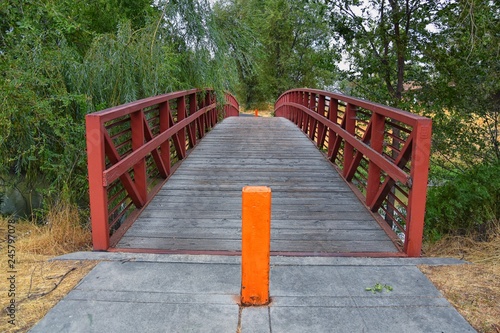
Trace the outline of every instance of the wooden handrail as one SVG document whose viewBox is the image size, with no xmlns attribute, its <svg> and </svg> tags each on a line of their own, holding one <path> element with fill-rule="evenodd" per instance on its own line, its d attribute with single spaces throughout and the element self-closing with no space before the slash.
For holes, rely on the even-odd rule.
<svg viewBox="0 0 500 333">
<path fill-rule="evenodd" d="M 218 107 L 215 93 L 211 90 L 190 89 L 148 98 L 86 115 L 86 132 L 92 233 L 94 250 L 107 250 L 110 246 L 114 246 L 174 171 L 178 165 L 205 134 L 223 118 L 231 116 L 238 116 L 239 105 L 234 96 L 227 92 L 224 105 Z"/>
<path fill-rule="evenodd" d="M 403 251 L 409 256 L 420 256 L 421 251 L 431 140 L 431 120 L 415 114 L 391 107 L 340 94 L 313 89 L 293 89 L 282 94 L 275 104 L 275 115 L 289 119 L 297 125 L 321 150 L 325 151 L 328 158 L 336 167 L 357 195 L 376 216 L 378 220 L 388 233 L 393 235 L 396 243 L 401 242 Z"/>
</svg>

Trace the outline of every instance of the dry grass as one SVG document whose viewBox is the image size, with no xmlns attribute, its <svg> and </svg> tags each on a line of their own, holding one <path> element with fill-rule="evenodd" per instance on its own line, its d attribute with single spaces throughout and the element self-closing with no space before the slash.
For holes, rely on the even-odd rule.
<svg viewBox="0 0 500 333">
<path fill-rule="evenodd" d="M 500 333 L 500 227 L 491 234 L 490 239 L 486 242 L 475 241 L 473 237 L 448 237 L 426 248 L 426 254 L 430 256 L 453 257 L 469 261 L 471 264 L 451 266 L 425 266 L 419 267 L 444 295 L 470 323 L 478 332 L 493 333 Z"/>
<path fill-rule="evenodd" d="M 36 226 L 29 222 L 17 222 L 15 226 L 16 246 L 15 263 L 15 285 L 16 317 L 15 326 L 9 323 L 6 309 L 10 301 L 7 295 L 10 288 L 8 278 L 12 275 L 9 271 L 6 245 L 8 220 L 0 218 L 0 242 L 1 252 L 4 256 L 0 260 L 0 293 L 4 296 L 0 298 L 0 306 L 2 310 L 0 325 L 0 332 L 26 332 L 37 322 L 60 300 L 95 266 L 96 262 L 86 261 L 62 261 L 48 262 L 53 256 L 80 250 L 86 250 L 90 248 L 90 231 L 79 224 L 79 218 L 77 209 L 70 206 L 61 206 L 52 210 L 47 217 L 47 224 L 43 226 Z"/>
</svg>

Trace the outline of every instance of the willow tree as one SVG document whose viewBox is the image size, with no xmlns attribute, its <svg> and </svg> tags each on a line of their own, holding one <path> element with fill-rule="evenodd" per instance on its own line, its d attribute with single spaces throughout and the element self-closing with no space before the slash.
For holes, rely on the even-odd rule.
<svg viewBox="0 0 500 333">
<path fill-rule="evenodd" d="M 87 113 L 153 95 L 194 87 L 203 88 L 212 86 L 220 90 L 231 88 L 237 77 L 233 57 L 227 57 L 229 45 L 220 21 L 216 20 L 208 2 L 187 0 L 159 2 L 155 1 L 58 1 L 52 0 L 34 1 L 30 0 L 8 1 L 0 7 L 0 116 L 0 176 L 14 186 L 22 181 L 29 183 L 30 190 L 42 191 L 51 200 L 65 199 L 85 205 L 87 198 L 86 166 L 84 118 Z"/>
<path fill-rule="evenodd" d="M 233 28 L 241 34 L 250 35 L 247 54 L 251 57 L 251 67 L 246 60 L 238 63 L 239 68 L 241 102 L 250 107 L 272 102 L 282 93 L 288 89 L 298 87 L 304 87 L 321 88 L 332 84 L 335 78 L 335 61 L 338 57 L 338 53 L 331 47 L 331 37 L 323 7 L 313 2 L 304 0 L 299 1 L 281 0 L 227 0 L 218 2 L 218 14 L 238 23 Z"/>
</svg>

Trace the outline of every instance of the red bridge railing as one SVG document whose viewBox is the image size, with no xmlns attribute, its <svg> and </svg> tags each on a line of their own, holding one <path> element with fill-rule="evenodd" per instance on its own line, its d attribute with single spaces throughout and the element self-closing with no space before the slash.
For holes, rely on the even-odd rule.
<svg viewBox="0 0 500 333">
<path fill-rule="evenodd" d="M 283 93 L 275 104 L 275 115 L 287 118 L 296 124 L 336 166 L 340 173 L 357 195 L 371 210 L 381 225 L 408 256 L 420 256 L 422 240 L 431 142 L 431 120 L 408 112 L 355 98 L 313 89 L 295 89 Z"/>
<path fill-rule="evenodd" d="M 238 115 L 239 106 L 233 95 L 226 94 L 223 107 L 218 107 L 215 94 L 212 90 L 194 90 L 181 91 L 145 99 L 86 115 L 86 132 L 92 232 L 94 250 L 105 250 L 116 244 L 140 213 L 142 208 L 150 201 L 184 158 L 197 143 L 217 122 L 226 117 Z"/>
</svg>

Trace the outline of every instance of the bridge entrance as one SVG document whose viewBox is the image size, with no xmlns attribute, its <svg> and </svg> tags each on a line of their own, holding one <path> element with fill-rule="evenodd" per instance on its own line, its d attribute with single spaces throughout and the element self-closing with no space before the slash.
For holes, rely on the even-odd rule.
<svg viewBox="0 0 500 333">
<path fill-rule="evenodd" d="M 431 120 L 411 113 L 343 95 L 310 89 L 296 89 L 285 92 L 275 104 L 275 118 L 238 117 L 239 106 L 234 96 L 227 94 L 221 99 L 214 91 L 193 89 L 149 98 L 87 115 L 87 141 L 92 230 L 94 250 L 173 253 L 239 254 L 241 241 L 241 189 L 246 186 L 269 186 L 273 192 L 271 253 L 277 255 L 420 256 L 423 230 L 431 138 Z"/>
</svg>

